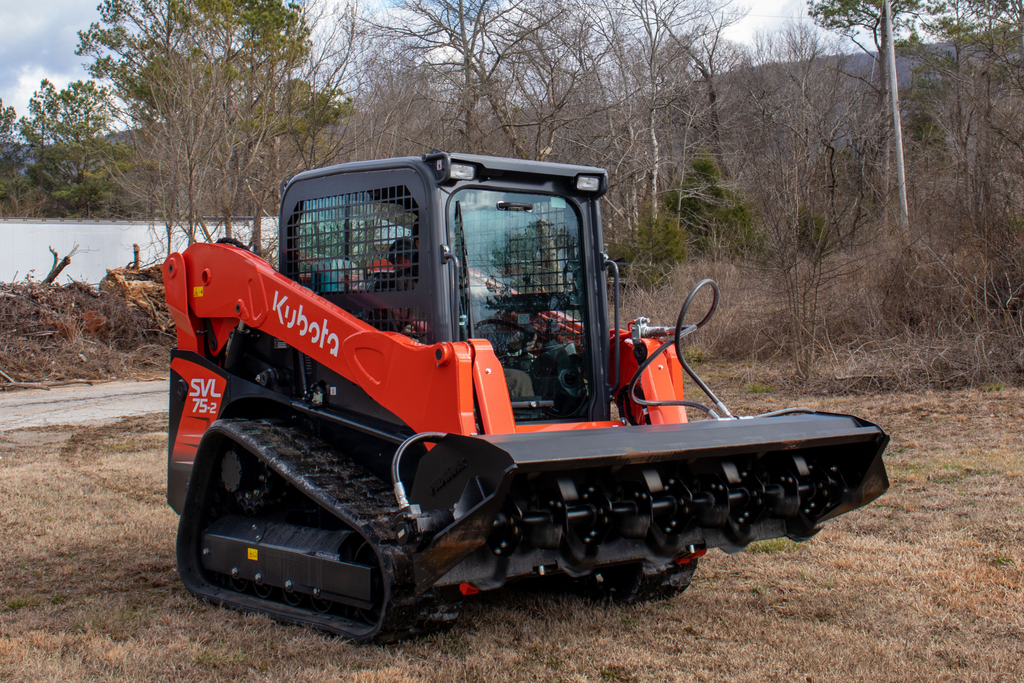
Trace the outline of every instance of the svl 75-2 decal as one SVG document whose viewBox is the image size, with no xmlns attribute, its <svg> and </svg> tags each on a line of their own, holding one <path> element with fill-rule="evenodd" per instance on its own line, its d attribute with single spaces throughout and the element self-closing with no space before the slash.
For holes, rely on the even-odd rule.
<svg viewBox="0 0 1024 683">
<path fill-rule="evenodd" d="M 223 394 L 216 391 L 216 378 L 211 378 L 207 380 L 200 378 L 191 379 L 189 396 L 193 403 L 191 412 L 194 414 L 216 414 L 219 406 L 219 401 L 213 399 L 220 399 Z"/>
</svg>

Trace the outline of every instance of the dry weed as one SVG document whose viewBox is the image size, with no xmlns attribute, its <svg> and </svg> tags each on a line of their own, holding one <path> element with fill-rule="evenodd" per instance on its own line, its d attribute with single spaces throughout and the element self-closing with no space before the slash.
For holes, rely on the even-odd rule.
<svg viewBox="0 0 1024 683">
<path fill-rule="evenodd" d="M 840 392 L 906 391 L 927 388 L 957 388 L 998 384 L 1019 385 L 1024 374 L 1024 322 L 1020 308 L 1009 309 L 978 294 L 980 285 L 957 280 L 955 274 L 970 271 L 966 265 L 952 274 L 947 266 L 927 260 L 927 254 L 875 245 L 872 250 L 843 255 L 831 268 L 837 275 L 818 291 L 814 353 L 814 377 L 800 385 L 802 390 Z M 695 259 L 679 266 L 659 289 L 651 291 L 628 286 L 622 296 L 622 324 L 638 316 L 650 317 L 657 324 L 674 325 L 683 301 L 696 283 L 707 276 L 717 281 L 722 293 L 717 314 L 707 326 L 687 339 L 687 344 L 698 356 L 720 361 L 773 363 L 780 375 L 792 375 L 792 319 L 786 305 L 786 294 L 774 276 L 749 264 Z M 708 292 L 699 294 L 686 322 L 697 322 L 711 302 Z M 793 378 L 780 377 L 777 381 L 795 385 Z"/>
</svg>

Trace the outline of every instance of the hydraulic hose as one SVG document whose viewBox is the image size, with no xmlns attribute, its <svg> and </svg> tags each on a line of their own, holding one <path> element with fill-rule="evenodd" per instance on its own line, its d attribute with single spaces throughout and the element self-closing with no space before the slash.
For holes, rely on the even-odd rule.
<svg viewBox="0 0 1024 683">
<path fill-rule="evenodd" d="M 641 364 L 631 380 L 628 389 L 629 397 L 634 403 L 644 406 L 666 406 L 671 405 L 695 408 L 704 412 L 714 419 L 719 419 L 720 416 L 711 408 L 703 404 L 696 402 L 687 400 L 669 401 L 649 401 L 638 397 L 635 393 L 635 386 L 642 374 L 663 351 L 674 343 L 673 338 L 664 343 Z M 684 336 L 689 333 L 685 331 Z"/>
<path fill-rule="evenodd" d="M 773 417 L 790 414 L 812 413 L 817 412 L 809 408 L 803 407 L 789 407 L 791 408 L 786 408 L 759 414 L 750 417 Z"/>
<path fill-rule="evenodd" d="M 730 411 L 711 389 L 690 367 L 684 355 L 681 343 L 683 336 L 682 332 L 684 319 L 694 298 L 700 289 L 706 285 L 711 286 L 713 293 L 712 304 L 704 318 L 694 326 L 687 334 L 701 328 L 710 321 L 716 311 L 720 295 L 717 284 L 711 279 L 707 278 L 697 283 L 691 291 L 680 310 L 676 325 L 674 340 L 677 356 L 683 368 L 690 377 L 711 400 L 719 411 L 726 417 L 733 417 Z"/>
<path fill-rule="evenodd" d="M 618 335 L 620 328 L 620 271 L 617 263 L 605 256 L 604 266 L 606 270 L 610 266 L 613 270 L 613 278 L 614 288 L 613 292 L 614 306 L 614 326 L 615 334 Z M 618 388 L 620 378 L 620 350 L 621 344 L 616 343 L 614 349 L 614 375 L 613 380 L 609 387 L 611 394 Z"/>
<path fill-rule="evenodd" d="M 717 308 L 719 297 L 718 285 L 712 279 L 704 279 L 697 283 L 686 298 L 678 316 L 673 337 L 664 343 L 642 363 L 632 377 L 628 386 L 628 396 L 635 404 L 643 406 L 678 406 L 689 407 L 701 410 L 714 419 L 721 419 L 734 417 L 725 405 L 692 369 L 684 357 L 681 344 L 682 339 L 707 324 L 713 316 Z M 643 373 L 659 355 L 671 345 L 675 346 L 678 359 L 686 373 L 711 400 L 717 410 L 693 401 L 684 400 L 662 401 L 649 401 L 638 397 L 635 392 L 636 385 Z M 713 298 L 710 308 L 703 318 L 696 324 L 684 325 L 685 318 L 697 293 L 706 285 L 712 288 Z"/>
<path fill-rule="evenodd" d="M 424 441 L 436 441 L 448 435 L 442 432 L 420 432 L 408 438 L 400 444 L 393 457 L 391 470 L 394 488 L 394 492 L 399 508 L 403 509 L 409 507 L 409 503 L 404 486 L 401 480 L 400 473 L 400 461 L 402 456 L 407 448 L 412 445 Z"/>
<path fill-rule="evenodd" d="M 635 404 L 643 406 L 678 406 L 689 407 L 701 410 L 713 419 L 736 418 L 725 405 L 689 365 L 685 358 L 681 343 L 683 338 L 699 329 L 709 322 L 718 307 L 719 291 L 717 284 L 712 279 L 703 279 L 695 285 L 685 300 L 678 316 L 673 337 L 661 344 L 638 368 L 631 379 L 628 388 L 628 396 Z M 711 400 L 717 410 L 697 402 L 685 400 L 659 401 L 650 401 L 636 397 L 635 388 L 643 372 L 669 347 L 674 345 L 679 363 L 694 382 Z M 696 324 L 684 325 L 685 319 L 693 300 L 700 289 L 706 286 L 712 287 L 713 298 L 710 308 L 703 318 Z M 816 411 L 805 407 L 789 407 L 748 417 L 773 417 L 790 414 L 811 413 Z M 627 419 L 633 420 L 631 414 L 626 410 Z"/>
</svg>

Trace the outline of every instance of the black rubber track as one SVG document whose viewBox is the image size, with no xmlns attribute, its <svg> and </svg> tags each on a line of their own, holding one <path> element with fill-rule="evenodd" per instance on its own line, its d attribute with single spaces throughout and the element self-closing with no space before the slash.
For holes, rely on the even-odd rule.
<svg viewBox="0 0 1024 683">
<path fill-rule="evenodd" d="M 270 421 L 221 420 L 213 424 L 204 437 L 189 483 L 189 497 L 182 515 L 178 537 L 178 565 L 184 584 L 193 594 L 227 607 L 265 614 L 275 619 L 315 627 L 361 642 L 390 642 L 421 634 L 449 625 L 459 616 L 462 599 L 457 587 L 435 589 L 416 595 L 407 554 L 396 544 L 391 519 L 398 509 L 391 488 L 342 453 L 300 430 Z M 333 616 L 244 593 L 228 590 L 218 584 L 218 578 L 203 568 L 200 553 L 202 531 L 213 521 L 211 510 L 215 487 L 220 486 L 219 461 L 228 444 L 238 446 L 260 460 L 290 485 L 363 537 L 376 553 L 382 580 L 382 615 L 377 624 L 358 624 Z"/>
</svg>

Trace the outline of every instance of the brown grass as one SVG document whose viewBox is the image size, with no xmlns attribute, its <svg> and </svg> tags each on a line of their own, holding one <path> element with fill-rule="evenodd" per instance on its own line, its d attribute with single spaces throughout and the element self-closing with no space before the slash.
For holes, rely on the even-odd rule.
<svg viewBox="0 0 1024 683">
<path fill-rule="evenodd" d="M 804 321 L 805 339 L 800 349 L 814 348 L 813 376 L 803 387 L 834 392 L 903 391 L 930 388 L 952 389 L 991 384 L 1024 385 L 1024 308 L 1016 295 L 999 298 L 987 292 L 984 277 L 978 282 L 933 261 L 931 254 L 881 243 L 829 261 L 830 276 L 818 290 L 817 313 Z M 679 265 L 655 290 L 625 287 L 622 297 L 622 324 L 642 314 L 658 324 L 675 325 L 680 307 L 694 285 L 704 277 L 716 280 L 722 295 L 714 320 L 685 341 L 698 354 L 720 360 L 772 362 L 793 376 L 792 314 L 786 305 L 786 293 L 780 276 L 747 263 L 697 259 Z M 686 323 L 694 323 L 704 315 L 712 299 L 707 289 L 696 298 Z M 807 336 L 812 325 L 816 330 L 813 345 Z"/>
<path fill-rule="evenodd" d="M 894 486 L 881 500 L 839 519 L 807 544 L 762 543 L 754 551 L 728 556 L 714 550 L 700 566 L 692 589 L 670 601 L 625 607 L 586 604 L 574 598 L 503 591 L 468 599 L 462 618 L 451 632 L 389 647 L 356 646 L 316 632 L 210 606 L 187 595 L 175 575 L 173 549 L 176 519 L 163 500 L 165 441 L 163 420 L 153 416 L 103 427 L 20 431 L 0 434 L 0 677 L 4 681 L 456 681 L 1021 681 L 1024 674 L 1024 391 L 1016 389 L 844 397 L 783 395 L 779 390 L 749 393 L 753 382 L 772 390 L 772 376 L 733 366 L 714 370 L 730 380 L 722 393 L 736 412 L 748 413 L 794 404 L 860 414 L 885 426 L 894 437 L 887 462 Z"/>
</svg>

